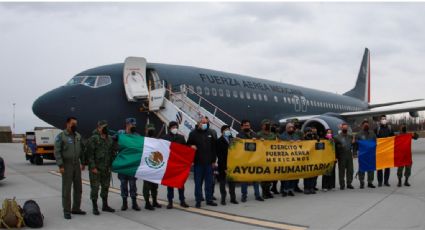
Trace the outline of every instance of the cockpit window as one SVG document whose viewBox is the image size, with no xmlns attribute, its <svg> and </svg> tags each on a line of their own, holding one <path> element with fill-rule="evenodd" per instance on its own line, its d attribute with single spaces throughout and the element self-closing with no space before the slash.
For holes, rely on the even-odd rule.
<svg viewBox="0 0 425 230">
<path fill-rule="evenodd" d="M 68 85 L 74 85 L 81 84 L 83 82 L 86 77 L 87 76 L 76 76 L 72 78 L 67 84 Z"/>
<path fill-rule="evenodd" d="M 104 86 L 111 84 L 111 78 L 108 76 L 98 76 L 98 79 L 96 84 L 96 88 Z"/>
<path fill-rule="evenodd" d="M 73 85 L 77 85 L 79 84 L 93 88 L 97 88 L 102 87 L 108 85 L 112 83 L 111 78 L 110 76 L 105 75 L 102 75 L 98 76 L 76 76 L 71 79 L 66 85 L 70 86 Z"/>
<path fill-rule="evenodd" d="M 94 87 L 96 82 L 97 78 L 96 76 L 89 76 L 84 80 L 83 84 L 87 86 Z"/>
</svg>

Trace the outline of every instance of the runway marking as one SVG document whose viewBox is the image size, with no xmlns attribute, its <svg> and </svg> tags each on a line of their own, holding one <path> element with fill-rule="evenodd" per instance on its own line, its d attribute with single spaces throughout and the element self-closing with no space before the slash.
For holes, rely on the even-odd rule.
<svg viewBox="0 0 425 230">
<path fill-rule="evenodd" d="M 200 215 L 229 221 L 239 223 L 266 228 L 274 229 L 291 230 L 304 230 L 308 228 L 307 226 L 296 225 L 280 222 L 267 220 L 251 217 L 242 216 L 234 214 L 229 213 L 210 210 L 191 207 L 187 208 L 180 207 L 178 203 L 174 203 L 173 208 L 183 211 Z M 120 189 L 114 187 L 110 187 L 109 191 L 116 194 L 120 194 Z M 158 203 L 163 205 L 167 205 L 168 201 L 158 199 Z M 57 176 L 61 176 L 60 172 L 54 171 L 50 171 L 49 173 Z M 88 180 L 82 179 L 82 184 L 89 185 L 91 184 Z M 138 195 L 138 200 L 144 200 L 142 196 Z"/>
</svg>

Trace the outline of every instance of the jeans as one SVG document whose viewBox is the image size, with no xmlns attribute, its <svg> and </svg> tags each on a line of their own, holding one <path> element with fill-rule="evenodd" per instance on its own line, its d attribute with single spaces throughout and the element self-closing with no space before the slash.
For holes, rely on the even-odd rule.
<svg viewBox="0 0 425 230">
<path fill-rule="evenodd" d="M 213 193 L 213 172 L 212 165 L 210 164 L 195 164 L 194 167 L 195 190 L 195 198 L 197 203 L 202 201 L 202 186 L 205 180 L 205 198 L 207 202 L 211 202 L 214 200 L 212 199 Z"/>
<path fill-rule="evenodd" d="M 260 196 L 259 183 L 257 182 L 253 182 L 252 184 L 254 188 L 254 193 L 256 198 L 262 197 Z M 241 183 L 241 188 L 242 198 L 246 198 L 247 197 L 247 193 L 248 183 Z"/>
</svg>

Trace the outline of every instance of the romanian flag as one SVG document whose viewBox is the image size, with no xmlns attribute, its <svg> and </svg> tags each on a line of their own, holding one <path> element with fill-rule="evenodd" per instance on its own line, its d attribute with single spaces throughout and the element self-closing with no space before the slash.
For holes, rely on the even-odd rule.
<svg viewBox="0 0 425 230">
<path fill-rule="evenodd" d="M 406 166 L 412 164 L 412 155 L 411 148 L 412 134 L 403 134 L 401 135 L 384 138 L 379 138 L 376 140 L 358 140 L 358 152 L 359 170 L 360 172 L 380 170 L 386 168 Z"/>
</svg>

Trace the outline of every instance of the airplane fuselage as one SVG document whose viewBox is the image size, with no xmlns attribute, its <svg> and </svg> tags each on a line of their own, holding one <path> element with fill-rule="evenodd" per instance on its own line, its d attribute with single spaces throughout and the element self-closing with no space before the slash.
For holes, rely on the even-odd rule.
<svg viewBox="0 0 425 230">
<path fill-rule="evenodd" d="M 351 97 L 293 85 L 228 73 L 194 67 L 162 64 L 148 63 L 147 71 L 156 71 L 161 81 L 165 81 L 166 85 L 176 89 L 181 85 L 185 85 L 197 93 L 188 93 L 189 98 L 195 101 L 199 100 L 198 94 L 218 107 L 238 120 L 246 119 L 251 120 L 254 129 L 258 131 L 261 120 L 266 118 L 277 122 L 281 119 L 290 117 L 323 114 L 330 112 L 338 113 L 363 110 L 367 108 L 367 103 Z M 126 98 L 123 81 L 123 63 L 102 66 L 84 71 L 75 76 L 94 76 L 105 75 L 111 77 L 112 83 L 103 87 L 95 88 L 80 84 L 62 86 L 47 93 L 38 99 L 34 104 L 33 109 L 35 114 L 45 121 L 56 127 L 63 127 L 66 117 L 73 116 L 78 118 L 80 132 L 88 136 L 94 128 L 98 120 L 104 119 L 108 120 L 111 128 L 116 130 L 124 128 L 124 118 L 133 117 L 138 119 L 138 131 L 142 132 L 148 119 L 157 124 L 157 131 L 161 129 L 161 122 L 154 114 L 140 111 L 143 106 L 143 102 L 129 102 Z M 203 104 L 204 108 L 209 109 L 207 104 Z M 225 117 L 218 117 L 227 122 Z"/>
</svg>

